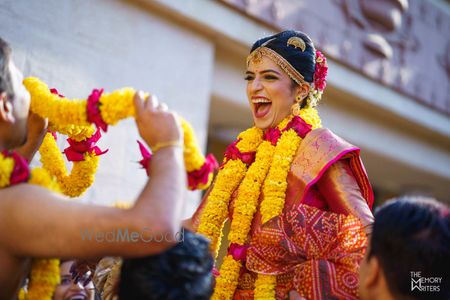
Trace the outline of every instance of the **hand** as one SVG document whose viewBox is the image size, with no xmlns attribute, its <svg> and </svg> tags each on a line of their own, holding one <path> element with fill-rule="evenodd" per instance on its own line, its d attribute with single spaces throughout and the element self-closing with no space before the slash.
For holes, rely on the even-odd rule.
<svg viewBox="0 0 450 300">
<path fill-rule="evenodd" d="M 15 150 L 29 162 L 30 162 L 40 147 L 47 131 L 48 124 L 48 120 L 42 118 L 36 114 L 30 112 L 28 117 L 28 121 L 27 128 L 28 126 L 27 135 L 27 139 L 25 144 Z"/>
<path fill-rule="evenodd" d="M 289 300 L 304 300 L 306 299 L 301 296 L 300 295 L 297 291 L 293 290 L 292 289 L 289 293 Z"/>
<path fill-rule="evenodd" d="M 37 141 L 41 142 L 47 131 L 48 125 L 48 120 L 43 118 L 36 114 L 30 111 L 28 118 L 28 139 L 32 141 Z"/>
<path fill-rule="evenodd" d="M 96 266 L 98 262 L 97 260 L 75 260 L 72 265 L 70 269 L 70 272 L 72 276 L 72 278 L 75 284 L 79 282 L 84 286 L 85 286 L 91 282 L 95 272 Z"/>
<path fill-rule="evenodd" d="M 146 101 L 144 100 L 142 92 L 137 92 L 134 97 L 134 102 L 136 114 L 136 122 L 141 136 L 148 145 L 151 148 L 157 144 L 171 142 L 182 142 L 182 132 L 180 123 L 175 113 L 169 111 L 166 105 L 159 103 L 155 96 L 147 97 Z"/>
</svg>

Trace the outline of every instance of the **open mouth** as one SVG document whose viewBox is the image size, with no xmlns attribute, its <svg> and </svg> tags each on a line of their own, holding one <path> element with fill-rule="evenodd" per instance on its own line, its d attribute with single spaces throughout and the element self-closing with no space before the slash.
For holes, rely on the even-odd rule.
<svg viewBox="0 0 450 300">
<path fill-rule="evenodd" d="M 272 103 L 271 101 L 266 98 L 262 97 L 256 97 L 251 99 L 254 107 L 254 114 L 256 118 L 262 118 L 267 115 L 270 111 Z"/>
<path fill-rule="evenodd" d="M 87 300 L 87 296 L 83 294 L 75 294 L 77 295 L 73 295 L 65 299 L 68 300 Z"/>
</svg>

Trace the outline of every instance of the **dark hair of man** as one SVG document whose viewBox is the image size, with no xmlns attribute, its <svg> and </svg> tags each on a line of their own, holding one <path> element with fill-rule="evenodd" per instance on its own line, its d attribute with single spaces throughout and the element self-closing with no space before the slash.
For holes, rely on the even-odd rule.
<svg viewBox="0 0 450 300">
<path fill-rule="evenodd" d="M 9 66 L 9 62 L 11 58 L 11 49 L 8 44 L 7 42 L 0 38 L 0 93 L 5 92 L 9 98 L 13 99 L 14 95 L 13 89 L 12 87 L 11 76 Z"/>
<path fill-rule="evenodd" d="M 369 257 L 377 257 L 383 270 L 390 292 L 398 299 L 450 299 L 450 282 L 449 278 L 450 262 L 450 212 L 448 207 L 432 199 L 404 197 L 400 199 L 395 199 L 386 203 L 376 211 L 370 247 Z M 441 282 L 434 284 L 440 287 L 433 291 L 420 291 L 416 289 L 412 292 L 412 278 L 418 280 L 412 276 L 411 272 L 420 272 L 420 276 L 425 278 L 438 277 L 442 278 Z"/>
<path fill-rule="evenodd" d="M 168 250 L 158 255 L 131 259 L 124 259 L 122 267 L 119 288 L 119 300 L 133 299 L 148 300 L 160 299 L 173 300 L 177 299 L 194 300 L 206 300 L 211 298 L 213 287 L 213 279 L 212 275 L 213 259 L 209 250 L 209 241 L 200 235 L 184 230 L 184 240 Z"/>
</svg>

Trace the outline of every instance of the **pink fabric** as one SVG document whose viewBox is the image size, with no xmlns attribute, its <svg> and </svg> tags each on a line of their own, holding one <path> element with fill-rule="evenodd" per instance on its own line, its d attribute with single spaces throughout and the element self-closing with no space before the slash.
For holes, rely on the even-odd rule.
<svg viewBox="0 0 450 300">
<path fill-rule="evenodd" d="M 96 146 L 97 141 L 101 138 L 101 133 L 99 129 L 97 129 L 93 136 L 83 141 L 78 142 L 69 138 L 67 140 L 70 146 L 63 151 L 69 161 L 83 161 L 86 153 L 94 153 L 98 156 L 106 153 L 109 150 L 101 151 L 99 147 Z"/>
</svg>

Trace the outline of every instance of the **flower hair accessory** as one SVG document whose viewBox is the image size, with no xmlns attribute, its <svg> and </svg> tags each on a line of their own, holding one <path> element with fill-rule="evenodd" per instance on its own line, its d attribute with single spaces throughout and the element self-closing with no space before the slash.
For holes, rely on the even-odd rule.
<svg viewBox="0 0 450 300">
<path fill-rule="evenodd" d="M 326 86 L 326 79 L 328 72 L 328 67 L 326 58 L 320 51 L 316 50 L 316 60 L 315 71 L 314 76 L 313 87 L 310 92 L 307 101 L 308 107 L 315 107 L 321 99 L 323 92 Z"/>
</svg>

